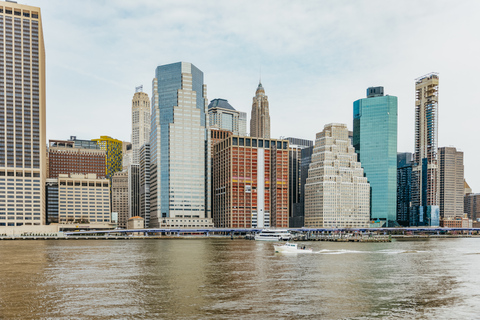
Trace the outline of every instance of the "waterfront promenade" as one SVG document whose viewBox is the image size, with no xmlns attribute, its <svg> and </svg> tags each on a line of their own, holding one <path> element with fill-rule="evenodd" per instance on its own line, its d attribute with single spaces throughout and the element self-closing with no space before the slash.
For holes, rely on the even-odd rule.
<svg viewBox="0 0 480 320">
<path fill-rule="evenodd" d="M 84 230 L 53 233 L 45 233 L 23 232 L 18 234 L 14 233 L 0 233 L 0 240 L 62 240 L 66 239 L 71 240 L 81 239 L 104 240 L 127 240 L 150 239 L 164 239 L 203 238 L 207 237 L 212 238 L 218 237 L 223 238 L 253 238 L 253 235 L 262 231 L 262 229 L 214 228 L 184 229 L 152 228 L 145 229 Z M 417 228 L 364 228 L 360 229 L 342 228 L 333 229 L 329 228 L 291 228 L 287 229 L 293 234 L 293 240 L 304 241 L 373 242 L 391 241 L 392 238 L 399 240 L 403 240 L 429 238 L 439 238 L 480 237 L 480 228 Z"/>
</svg>

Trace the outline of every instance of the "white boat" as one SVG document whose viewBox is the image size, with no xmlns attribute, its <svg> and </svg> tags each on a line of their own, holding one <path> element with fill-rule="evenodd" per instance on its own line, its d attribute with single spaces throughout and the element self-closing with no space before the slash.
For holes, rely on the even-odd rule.
<svg viewBox="0 0 480 320">
<path fill-rule="evenodd" d="M 264 229 L 259 233 L 255 235 L 255 240 L 262 241 L 285 241 L 289 240 L 293 237 L 292 236 L 288 230 L 284 229 Z"/>
<path fill-rule="evenodd" d="M 275 252 L 282 253 L 311 253 L 313 252 L 311 248 L 305 248 L 305 246 L 299 248 L 297 244 L 290 243 L 288 242 L 283 245 L 274 245 L 275 251 Z"/>
</svg>

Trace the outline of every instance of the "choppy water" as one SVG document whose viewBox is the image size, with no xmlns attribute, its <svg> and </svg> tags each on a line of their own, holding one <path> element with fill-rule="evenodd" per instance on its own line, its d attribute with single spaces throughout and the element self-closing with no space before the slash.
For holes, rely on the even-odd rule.
<svg viewBox="0 0 480 320">
<path fill-rule="evenodd" d="M 218 239 L 196 240 L 141 240 L 119 241 L 85 240 L 71 241 L 0 241 L 0 319 L 278 319 L 367 319 L 376 318 L 399 319 L 480 319 L 480 239 L 434 239 L 427 241 L 381 243 L 339 243 L 317 242 L 304 243 L 315 251 L 311 254 L 275 254 L 271 243 L 242 240 Z"/>
</svg>

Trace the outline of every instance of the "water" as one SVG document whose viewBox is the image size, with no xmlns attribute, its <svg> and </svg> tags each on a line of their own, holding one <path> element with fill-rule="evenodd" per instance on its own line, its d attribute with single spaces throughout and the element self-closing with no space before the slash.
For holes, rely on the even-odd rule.
<svg viewBox="0 0 480 320">
<path fill-rule="evenodd" d="M 315 250 L 313 254 L 275 254 L 271 243 L 242 240 L 218 239 L 186 240 L 141 240 L 119 241 L 90 240 L 50 241 L 0 241 L 0 319 L 294 319 L 370 319 L 374 318 L 399 319 L 472 319 L 480 317 L 480 239 L 433 239 L 426 241 L 379 243 L 340 243 L 318 242 L 303 243 Z"/>
</svg>

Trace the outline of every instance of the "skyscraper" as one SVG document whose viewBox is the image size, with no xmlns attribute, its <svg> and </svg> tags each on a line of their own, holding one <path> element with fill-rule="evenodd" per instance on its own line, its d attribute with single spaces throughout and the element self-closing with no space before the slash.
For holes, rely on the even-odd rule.
<svg viewBox="0 0 480 320">
<path fill-rule="evenodd" d="M 289 227 L 295 228 L 296 227 L 304 227 L 304 209 L 305 187 L 306 179 L 308 175 L 308 169 L 313 149 L 313 141 L 297 138 L 289 137 L 285 139 L 289 141 L 290 150 L 289 148 L 289 206 L 290 210 L 289 215 Z"/>
<path fill-rule="evenodd" d="M 412 205 L 413 203 L 412 221 L 413 225 L 424 226 L 439 226 L 439 181 L 438 158 L 437 150 L 438 146 L 438 92 L 439 78 L 437 73 L 431 73 L 416 79 L 415 124 L 415 143 L 414 166 L 412 172 Z"/>
<path fill-rule="evenodd" d="M 250 136 L 255 137 L 269 139 L 270 137 L 270 124 L 269 107 L 268 98 L 265 94 L 265 90 L 260 82 L 256 91 L 255 97 L 253 97 L 253 101 L 252 106 L 250 124 Z"/>
<path fill-rule="evenodd" d="M 45 53 L 40 8 L 18 4 L 14 2 L 0 2 L 0 38 L 2 50 L 0 62 L 0 226 L 40 225 L 45 223 L 45 191 L 46 169 L 45 72 Z"/>
<path fill-rule="evenodd" d="M 234 135 L 245 136 L 246 134 L 246 113 L 235 110 L 225 99 L 213 99 L 208 106 L 208 110 L 209 118 L 210 128 L 214 128 L 231 131 Z"/>
<path fill-rule="evenodd" d="M 369 87 L 367 91 L 367 98 L 356 100 L 353 105 L 354 116 L 353 127 L 353 145 L 371 188 L 370 217 L 381 225 L 392 227 L 396 225 L 397 187 L 397 96 L 384 96 L 383 87 Z"/>
<path fill-rule="evenodd" d="M 115 172 L 112 178 L 111 193 L 112 212 L 116 212 L 118 215 L 118 227 L 122 228 L 126 228 L 129 215 L 129 190 L 128 171 Z"/>
<path fill-rule="evenodd" d="M 346 124 L 327 124 L 323 131 L 317 134 L 305 188 L 305 227 L 350 228 L 360 228 L 367 227 L 369 223 L 370 193 L 370 186 L 357 159 L 357 155 L 348 137 L 348 130 Z"/>
<path fill-rule="evenodd" d="M 182 227 L 193 226 L 199 219 L 204 220 L 211 217 L 210 212 L 210 158 L 208 154 L 210 149 L 209 140 L 206 88 L 203 81 L 203 72 L 190 63 L 180 62 L 157 67 L 153 81 L 150 146 L 151 150 L 151 182 L 150 186 L 151 226 L 156 227 L 167 225 L 174 225 Z"/>
<path fill-rule="evenodd" d="M 407 152 L 405 153 L 397 153 L 397 222 L 401 225 L 406 227 L 410 226 L 411 210 L 412 188 L 412 174 L 413 158 L 413 154 Z"/>
<path fill-rule="evenodd" d="M 230 136 L 214 146 L 213 177 L 213 218 L 216 227 L 241 228 L 288 227 L 288 152 L 289 148 L 287 140 L 275 140 L 247 137 Z"/>
<path fill-rule="evenodd" d="M 463 152 L 457 151 L 455 147 L 442 147 L 438 149 L 439 156 L 440 190 L 440 219 L 451 219 L 464 216 L 464 175 Z"/>
<path fill-rule="evenodd" d="M 140 161 L 139 165 L 140 171 L 140 216 L 144 219 L 144 223 L 147 228 L 150 223 L 150 145 L 147 143 L 142 146 L 140 150 Z"/>
<path fill-rule="evenodd" d="M 149 142 L 150 128 L 150 103 L 149 98 L 147 94 L 143 92 L 143 86 L 138 86 L 132 100 L 132 145 L 133 155 L 132 164 L 139 164 L 139 159 L 140 149 L 144 144 Z"/>
</svg>

